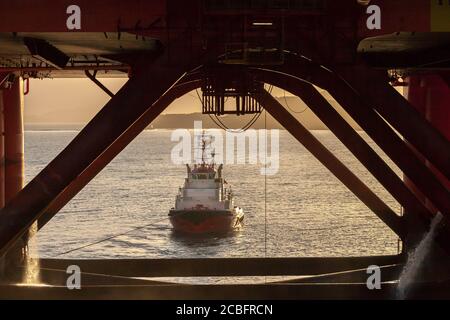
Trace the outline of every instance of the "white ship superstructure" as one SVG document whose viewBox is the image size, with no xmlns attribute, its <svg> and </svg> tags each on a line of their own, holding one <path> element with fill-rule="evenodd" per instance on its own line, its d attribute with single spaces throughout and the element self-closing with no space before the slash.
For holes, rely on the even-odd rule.
<svg viewBox="0 0 450 320">
<path fill-rule="evenodd" d="M 216 166 L 213 159 L 212 163 L 206 163 L 205 158 L 206 140 L 202 135 L 202 159 L 200 164 L 186 165 L 187 173 L 183 187 L 179 188 L 179 192 L 176 197 L 175 206 L 170 210 L 169 217 L 175 229 L 186 232 L 193 233 L 216 232 L 229 230 L 237 227 L 241 225 L 243 218 L 243 210 L 234 205 L 232 189 L 223 177 L 223 165 Z M 214 160 L 214 152 L 212 155 Z"/>
</svg>

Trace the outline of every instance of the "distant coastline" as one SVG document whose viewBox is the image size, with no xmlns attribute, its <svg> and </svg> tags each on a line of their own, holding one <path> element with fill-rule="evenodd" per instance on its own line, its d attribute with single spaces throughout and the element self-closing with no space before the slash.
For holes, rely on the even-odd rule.
<svg viewBox="0 0 450 320">
<path fill-rule="evenodd" d="M 52 131 L 81 130 L 96 113 L 93 113 L 89 116 L 79 110 L 68 108 L 64 113 L 52 112 L 53 109 L 49 107 L 47 111 L 30 109 L 25 109 L 25 131 Z M 157 117 L 147 129 L 172 129 L 183 128 L 192 129 L 194 125 L 194 121 L 202 120 L 202 126 L 206 129 L 215 128 L 219 129 L 219 123 L 213 116 L 205 115 L 200 112 L 194 113 L 164 113 Z M 311 110 L 304 105 L 298 98 L 289 97 L 277 98 L 291 113 L 295 117 L 309 130 L 329 130 L 314 114 Z M 226 128 L 237 129 L 242 128 L 251 121 L 253 115 L 240 116 L 230 115 L 220 116 L 220 120 Z M 252 127 L 255 129 L 283 129 L 283 127 L 268 114 L 262 113 Z M 330 104 L 338 110 L 339 108 L 335 101 L 329 100 Z M 349 123 L 358 130 L 361 129 L 352 121 Z M 348 114 L 342 113 L 344 119 L 349 120 Z"/>
<path fill-rule="evenodd" d="M 175 129 L 180 128 L 193 129 L 195 121 L 202 121 L 202 127 L 206 129 L 221 129 L 218 125 L 218 121 L 213 117 L 199 113 L 193 113 L 189 114 L 162 114 L 146 129 Z M 87 122 L 63 122 L 59 123 L 55 122 L 50 123 L 46 122 L 25 122 L 25 131 L 49 131 L 80 130 L 85 126 Z M 220 117 L 221 123 L 228 128 L 235 129 L 239 129 L 243 127 L 252 120 L 253 115 L 239 116 L 226 115 Z M 283 127 L 269 115 L 261 114 L 251 127 L 255 129 L 283 129 Z M 299 119 L 309 130 L 327 130 L 326 126 L 305 112 Z"/>
</svg>

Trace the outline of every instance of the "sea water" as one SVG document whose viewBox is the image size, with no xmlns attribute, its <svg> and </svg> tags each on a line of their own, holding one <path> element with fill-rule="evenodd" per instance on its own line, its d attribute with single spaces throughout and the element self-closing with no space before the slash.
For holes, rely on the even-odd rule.
<svg viewBox="0 0 450 320">
<path fill-rule="evenodd" d="M 242 164 L 226 165 L 224 169 L 224 178 L 232 185 L 235 196 L 235 204 L 243 208 L 245 215 L 244 227 L 236 233 L 225 236 L 200 239 L 178 236 L 173 233 L 167 215 L 185 178 L 185 166 L 173 164 L 170 159 L 171 149 L 176 143 L 170 140 L 172 130 L 148 130 L 141 134 L 38 233 L 37 238 L 39 246 L 31 245 L 31 255 L 51 258 L 61 253 L 146 224 L 150 226 L 57 258 L 135 258 L 252 257 L 358 256 L 396 254 L 398 237 L 383 223 L 286 131 L 280 131 L 280 168 L 276 175 L 264 177 L 260 172 L 260 166 Z M 25 137 L 26 178 L 28 182 L 79 133 L 74 131 L 27 131 Z M 400 206 L 329 131 L 313 131 L 314 135 L 354 171 L 357 176 L 362 180 L 395 211 L 399 212 Z M 387 160 L 400 177 L 401 172 Z M 363 133 L 362 137 L 378 150 Z"/>
</svg>

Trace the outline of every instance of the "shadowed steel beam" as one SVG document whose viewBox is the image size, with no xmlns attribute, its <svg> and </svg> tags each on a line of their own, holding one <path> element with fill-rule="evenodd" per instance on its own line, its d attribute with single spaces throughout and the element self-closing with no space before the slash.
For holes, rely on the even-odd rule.
<svg viewBox="0 0 450 320">
<path fill-rule="evenodd" d="M 97 273 L 108 275 L 139 277 L 188 277 L 211 276 L 271 276 L 294 275 L 315 275 L 361 269 L 373 264 L 381 266 L 404 263 L 404 255 L 391 255 L 389 256 L 345 257 L 315 257 L 263 258 L 192 258 L 182 259 L 178 258 L 170 259 L 65 259 L 40 259 L 41 268 L 66 270 L 69 265 L 78 265 L 84 273 Z"/>
<path fill-rule="evenodd" d="M 96 299 L 147 300 L 151 299 L 160 300 L 190 300 L 194 299 L 209 300 L 213 299 L 222 300 L 253 300 L 283 299 L 287 300 L 300 299 L 310 300 L 315 299 L 386 299 L 395 297 L 396 284 L 390 283 L 383 283 L 380 290 L 368 290 L 366 283 L 324 284 L 303 284 L 257 283 L 255 284 L 197 284 L 193 285 L 185 284 L 146 285 L 114 285 L 82 286 L 82 290 L 67 290 L 67 286 L 53 286 L 35 287 L 11 285 L 0 285 L 0 299 L 53 299 L 57 300 L 66 299 L 81 299 L 85 300 Z M 420 295 L 413 297 L 421 299 L 428 298 L 449 299 L 449 287 L 444 284 L 438 286 L 420 287 Z"/>
<path fill-rule="evenodd" d="M 25 37 L 23 40 L 31 55 L 35 58 L 45 63 L 53 66 L 58 69 L 60 69 L 66 66 L 70 59 L 70 57 L 60 50 L 46 41 L 41 39 L 33 38 L 29 37 Z"/>
<path fill-rule="evenodd" d="M 100 88 L 108 95 L 112 98 L 114 95 L 111 91 L 96 78 L 97 71 L 96 69 L 92 75 L 89 71 L 90 70 L 85 70 L 85 75 Z"/>
<path fill-rule="evenodd" d="M 131 70 L 130 66 L 123 64 L 105 64 L 103 65 L 91 65 L 71 66 L 67 66 L 63 68 L 59 69 L 50 66 L 42 66 L 26 67 L 20 68 L 20 72 L 21 71 L 25 73 L 31 72 L 58 71 L 56 70 L 63 71 L 68 71 L 68 73 L 71 71 L 81 71 L 90 70 L 95 71 L 95 70 L 99 71 L 103 70 L 104 71 L 122 71 L 123 73 L 127 73 Z M 0 73 L 5 72 L 12 72 L 17 71 L 18 67 L 0 67 Z M 0 86 L 2 81 L 0 77 Z"/>
<path fill-rule="evenodd" d="M 395 199 L 404 207 L 412 212 L 416 213 L 423 218 L 424 222 L 429 222 L 432 214 L 405 184 L 402 180 L 351 126 L 342 117 L 333 107 L 317 90 L 314 86 L 302 80 L 280 72 L 261 69 L 255 69 L 250 72 L 257 76 L 258 80 L 284 89 L 300 97 L 313 112 L 336 136 Z"/>
<path fill-rule="evenodd" d="M 334 97 L 343 108 L 380 147 L 404 173 L 445 216 L 450 217 L 450 192 L 429 169 L 419 160 L 411 149 L 394 131 L 372 107 L 365 101 L 341 78 L 336 74 L 323 66 L 318 65 L 303 57 L 298 55 L 289 54 L 285 56 L 286 60 L 286 64 L 276 69 L 305 80 L 326 90 Z"/>
<path fill-rule="evenodd" d="M 295 279 L 281 280 L 276 283 L 342 283 L 366 283 L 368 276 L 367 271 L 367 267 L 359 269 L 317 275 L 306 277 L 302 277 Z M 391 265 L 379 265 L 382 276 L 382 283 L 396 281 L 399 279 L 399 276 L 404 267 L 404 264 L 393 264 Z"/>
<path fill-rule="evenodd" d="M 189 92 L 197 88 L 201 85 L 201 80 L 194 80 L 187 82 L 183 81 L 173 87 L 168 91 L 150 108 L 135 122 L 112 144 L 85 170 L 65 188 L 63 192 L 56 197 L 52 202 L 44 211 L 38 222 L 38 228 L 41 229 L 56 214 L 102 170 L 135 138 L 161 113 L 176 99 Z"/>
<path fill-rule="evenodd" d="M 82 269 L 81 274 L 82 282 L 82 286 L 89 285 L 142 285 L 161 284 L 165 284 L 165 282 L 157 281 L 153 281 L 149 279 L 137 279 L 130 277 L 126 277 L 111 275 L 106 275 L 97 273 L 93 273 L 85 272 Z M 50 268 L 39 268 L 40 281 L 48 285 L 55 286 L 66 286 L 68 274 L 67 273 L 67 269 L 69 266 L 68 264 L 65 268 L 56 269 Z"/>
<path fill-rule="evenodd" d="M 338 72 L 353 89 L 360 95 L 362 100 L 368 103 L 409 142 L 413 146 L 439 170 L 443 174 L 450 180 L 450 141 L 437 129 L 417 110 L 397 91 L 388 83 L 387 76 L 380 75 L 380 72 L 364 67 L 357 67 L 343 69 Z"/>
<path fill-rule="evenodd" d="M 2 256 L 13 243 L 19 237 L 40 217 L 43 212 L 59 194 L 138 119 L 183 75 L 184 71 L 179 67 L 170 67 L 162 63 L 168 59 L 163 55 L 149 66 L 141 65 L 141 70 L 122 87 L 119 91 L 85 127 L 59 155 L 53 160 L 15 197 L 0 211 L 0 256 Z"/>
<path fill-rule="evenodd" d="M 397 215 L 351 171 L 325 147 L 294 117 L 274 98 L 265 90 L 254 97 L 279 123 L 307 149 L 350 190 L 369 208 L 389 227 L 402 239 L 404 236 L 404 225 L 401 218 Z"/>
</svg>

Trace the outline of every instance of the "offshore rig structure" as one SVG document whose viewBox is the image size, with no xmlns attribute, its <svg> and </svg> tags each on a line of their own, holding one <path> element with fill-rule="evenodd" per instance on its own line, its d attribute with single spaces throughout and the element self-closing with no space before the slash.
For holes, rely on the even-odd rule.
<svg viewBox="0 0 450 320">
<path fill-rule="evenodd" d="M 0 140 L 0 298 L 155 298 L 159 299 L 210 298 L 391 298 L 409 250 L 415 246 L 439 211 L 444 218 L 411 297 L 450 297 L 450 229 L 447 223 L 450 213 L 450 2 L 440 0 L 205 0 L 143 0 L 8 1 L 0 0 L 0 126 L 2 133 Z M 31 226 L 37 225 L 38 231 L 48 222 L 175 99 L 197 88 L 202 90 L 203 112 L 219 116 L 226 113 L 238 115 L 261 112 L 263 108 L 300 142 L 403 241 L 402 253 L 393 256 L 296 258 L 171 259 L 99 260 L 39 259 L 43 286 L 17 285 L 23 275 Z M 112 97 L 108 103 L 50 163 L 24 187 L 24 158 L 23 99 L 28 90 L 28 79 L 47 77 L 88 77 Z M 404 213 L 400 216 L 389 207 L 315 137 L 264 88 L 264 83 L 279 87 L 301 98 L 317 116 L 401 205 Z M 136 279 L 146 277 L 197 277 L 201 276 L 303 276 L 297 280 L 259 284 L 185 285 Z M 399 177 L 318 91 L 318 87 L 327 91 L 401 170 L 405 177 Z M 66 271 L 68 265 L 79 265 L 83 275 L 82 290 L 69 290 L 65 287 Z M 370 265 L 381 266 L 383 283 L 381 290 L 368 290 L 366 268 Z M 117 94 L 111 93 L 98 79 L 107 75 L 130 78 Z M 226 110 L 224 101 L 228 96 L 236 100 L 235 109 Z M 401 95 L 393 86 L 404 86 L 405 96 Z"/>
</svg>

